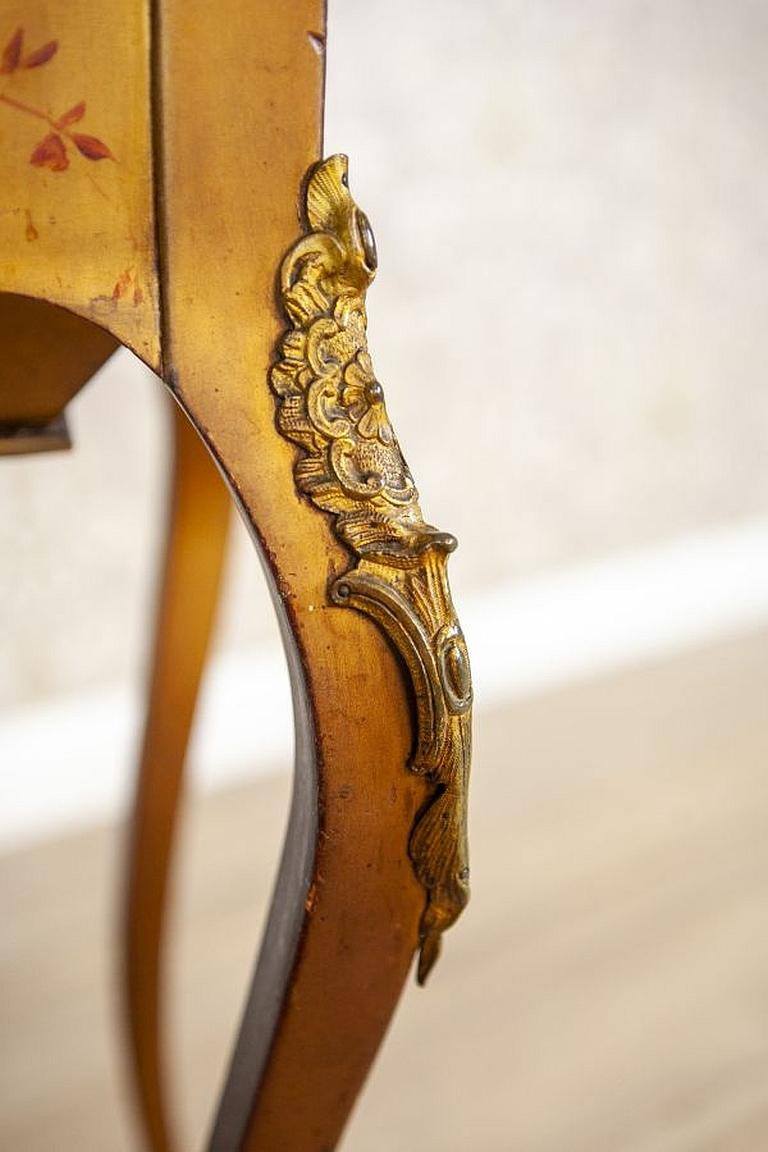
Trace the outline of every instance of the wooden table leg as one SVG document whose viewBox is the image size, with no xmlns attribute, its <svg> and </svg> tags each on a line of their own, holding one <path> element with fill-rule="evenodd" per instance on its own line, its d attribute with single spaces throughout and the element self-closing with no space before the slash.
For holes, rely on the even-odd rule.
<svg viewBox="0 0 768 1152">
<path fill-rule="evenodd" d="M 416 952 L 422 980 L 435 961 L 442 931 L 457 917 L 468 895 L 464 824 L 470 731 L 470 668 L 445 577 L 446 557 L 456 541 L 423 521 L 413 482 L 398 449 L 366 348 L 364 296 L 376 265 L 370 225 L 349 196 L 343 156 L 320 165 L 325 28 L 323 0 L 278 5 L 269 0 L 114 0 L 94 22 L 89 0 L 31 4 L 36 46 L 28 57 L 18 28 L 3 50 L 8 140 L 2 175 L 14 209 L 0 216 L 4 253 L 0 289 L 61 304 L 132 349 L 163 378 L 218 466 L 264 565 L 284 639 L 293 692 L 297 750 L 292 811 L 269 921 L 210 1142 L 210 1152 L 326 1152 L 335 1147 L 390 1020 Z M 220 547 L 205 545 L 204 599 L 191 606 L 183 572 L 192 555 L 171 542 L 160 622 L 170 632 L 192 625 L 195 636 L 162 637 L 158 652 L 134 854 L 129 963 L 134 1055 L 156 1152 L 169 1149 L 157 1037 L 161 917 L 184 745 L 210 625 L 226 521 L 226 500 L 205 481 L 209 513 L 187 505 L 189 472 L 177 473 L 179 507 L 192 522 L 213 522 Z M 188 645 L 186 668 L 168 667 L 169 654 Z"/>
<path fill-rule="evenodd" d="M 154 1152 L 168 1152 L 177 1145 L 171 1135 L 166 1072 L 167 1058 L 163 1009 L 163 959 L 174 840 L 182 797 L 185 756 L 216 611 L 231 514 L 230 495 L 195 430 L 175 403 L 171 402 L 174 451 L 165 553 L 160 584 L 146 719 L 131 826 L 124 925 L 124 998 L 132 1075 L 147 1143 Z"/>
</svg>

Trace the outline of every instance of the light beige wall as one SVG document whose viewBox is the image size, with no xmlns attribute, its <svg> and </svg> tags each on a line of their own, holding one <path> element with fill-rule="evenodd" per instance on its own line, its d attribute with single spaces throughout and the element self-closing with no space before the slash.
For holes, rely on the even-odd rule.
<svg viewBox="0 0 768 1152">
<path fill-rule="evenodd" d="M 768 114 L 768 6 L 744 0 L 484 2 L 379 0 L 331 0 L 327 148 L 351 153 L 353 188 L 378 232 L 381 271 L 370 297 L 372 347 L 429 518 L 460 535 L 454 582 L 463 591 L 634 543 L 649 542 L 720 521 L 768 513 L 768 392 L 765 387 L 768 238 L 765 131 Z M 0 469 L 0 704 L 135 675 L 141 663 L 162 483 L 162 425 L 158 387 L 123 359 L 77 401 L 72 414 L 78 449 L 70 456 L 3 463 Z M 223 636 L 226 644 L 251 643 L 273 628 L 255 566 L 239 539 Z"/>
</svg>

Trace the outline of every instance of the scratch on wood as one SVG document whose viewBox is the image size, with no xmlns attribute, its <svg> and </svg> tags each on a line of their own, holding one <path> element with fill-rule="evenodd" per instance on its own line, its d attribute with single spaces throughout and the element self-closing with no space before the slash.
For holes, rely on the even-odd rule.
<svg viewBox="0 0 768 1152">
<path fill-rule="evenodd" d="M 309 42 L 317 54 L 317 55 L 322 57 L 325 51 L 325 47 L 326 43 L 324 35 L 309 31 L 307 35 Z"/>
</svg>

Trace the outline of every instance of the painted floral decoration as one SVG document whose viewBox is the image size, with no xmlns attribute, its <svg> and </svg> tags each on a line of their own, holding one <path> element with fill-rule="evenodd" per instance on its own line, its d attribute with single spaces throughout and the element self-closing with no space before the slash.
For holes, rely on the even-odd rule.
<svg viewBox="0 0 768 1152">
<path fill-rule="evenodd" d="M 73 129 L 84 119 L 86 111 L 86 101 L 79 101 L 60 116 L 54 117 L 47 111 L 22 102 L 3 91 L 0 95 L 0 102 L 20 112 L 44 121 L 50 130 L 36 145 L 29 157 L 29 163 L 36 167 L 49 169 L 54 172 L 61 172 L 69 168 L 71 147 L 88 160 L 95 161 L 115 158 L 107 145 L 97 137 Z M 20 27 L 14 33 L 0 55 L 0 76 L 10 76 L 22 70 L 36 69 L 48 63 L 56 55 L 59 45 L 58 40 L 50 40 L 40 47 L 24 54 L 24 30 Z"/>
</svg>

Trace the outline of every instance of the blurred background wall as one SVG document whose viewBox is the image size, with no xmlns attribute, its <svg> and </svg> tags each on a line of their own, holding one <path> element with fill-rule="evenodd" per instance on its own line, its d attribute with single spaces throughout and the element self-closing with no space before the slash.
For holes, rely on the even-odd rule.
<svg viewBox="0 0 768 1152">
<path fill-rule="evenodd" d="M 768 13 L 761 3 L 674 2 L 402 3 L 357 5 L 337 0 L 330 12 L 327 149 L 350 152 L 355 195 L 373 220 L 381 252 L 381 271 L 371 294 L 371 340 L 405 451 L 413 463 L 430 516 L 460 536 L 455 579 L 467 592 L 562 564 L 768 512 L 766 351 L 768 200 L 765 196 Z M 125 353 L 78 399 L 72 415 L 78 450 L 70 456 L 6 463 L 2 473 L 2 550 L 11 560 L 0 574 L 3 624 L 0 683 L 3 703 L 17 703 L 138 673 L 164 467 L 160 390 Z M 252 564 L 240 540 L 231 581 L 238 608 L 228 613 L 222 640 L 229 646 L 253 644 L 263 627 L 253 604 Z"/>
<path fill-rule="evenodd" d="M 475 784 L 475 907 L 448 945 L 444 971 L 424 998 L 411 991 L 351 1133 L 349 1147 L 624 1152 L 689 1149 L 763 1150 L 768 1133 L 768 967 L 760 904 L 768 893 L 764 840 L 768 594 L 768 392 L 766 388 L 768 7 L 752 0 L 556 0 L 465 3 L 331 0 L 326 150 L 350 153 L 352 189 L 377 231 L 381 271 L 369 297 L 372 352 L 429 519 L 460 537 L 452 578 L 475 657 L 479 711 Z M 109 831 L 127 796 L 164 492 L 166 415 L 159 385 L 133 358 L 121 352 L 73 404 L 73 454 L 5 462 L 0 470 L 0 706 L 0 763 L 3 920 L 23 906 L 3 961 L 18 972 L 67 866 L 85 887 L 68 923 L 73 937 L 90 939 L 80 993 L 93 1038 L 78 1085 L 85 1097 L 109 1068 L 115 1102 L 121 1090 L 110 1045 L 107 918 L 119 843 Z M 254 847 L 209 865 L 221 844 L 260 829 L 267 872 L 278 849 L 289 758 L 287 701 L 271 610 L 245 532 L 237 531 L 195 763 L 206 784 L 239 789 L 194 802 L 189 861 L 182 883 L 178 966 L 187 973 L 177 1012 L 186 1060 L 181 1093 L 191 1131 L 198 1131 L 215 1085 L 256 935 Z M 30 1113 L 90 1132 L 95 1121 L 74 1090 L 29 1098 L 25 1067 L 55 1034 L 35 1031 L 19 997 L 3 1064 L 8 1086 L 0 1115 L 10 1147 L 48 1148 Z M 99 1148 L 129 1147 L 121 1104 L 105 1112 Z M 215 921 L 227 939 L 206 970 L 190 953 Z M 226 986 L 203 1026 L 195 1015 L 196 989 Z M 260 716 L 252 703 L 265 682 L 276 686 Z"/>
</svg>

